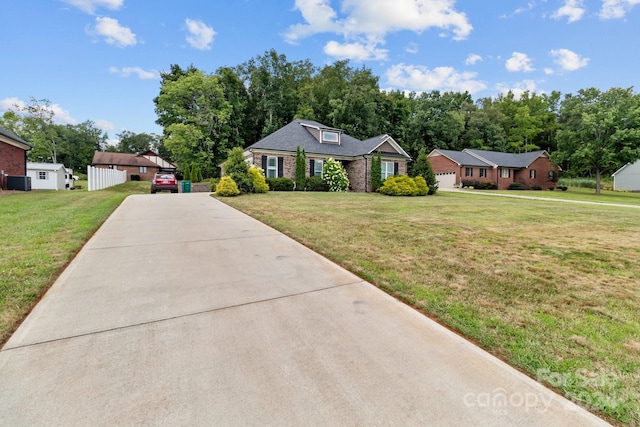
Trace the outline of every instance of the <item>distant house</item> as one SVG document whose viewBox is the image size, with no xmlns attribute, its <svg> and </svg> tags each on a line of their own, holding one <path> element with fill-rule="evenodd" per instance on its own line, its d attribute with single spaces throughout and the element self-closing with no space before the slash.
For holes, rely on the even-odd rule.
<svg viewBox="0 0 640 427">
<path fill-rule="evenodd" d="M 5 128 L 0 127 L 0 188 L 7 189 L 7 176 L 26 176 L 27 172 L 27 151 L 32 148 L 27 142 Z"/>
<path fill-rule="evenodd" d="M 47 163 L 27 162 L 27 176 L 31 177 L 31 188 L 35 190 L 39 189 L 44 190 L 64 190 L 67 188 L 66 179 L 67 170 L 63 164 L 55 163 Z"/>
<path fill-rule="evenodd" d="M 339 161 L 344 165 L 352 190 L 362 192 L 371 191 L 371 158 L 380 152 L 382 161 L 382 179 L 394 175 L 407 173 L 407 163 L 412 159 L 390 135 L 382 135 L 362 141 L 348 135 L 341 130 L 329 127 L 314 121 L 306 120 L 295 120 L 246 148 L 244 154 L 247 160 L 263 169 L 267 178 L 284 177 L 295 179 L 296 151 L 298 146 L 306 152 L 306 176 L 321 176 L 325 160 L 329 158 Z"/>
<path fill-rule="evenodd" d="M 628 163 L 611 175 L 614 179 L 613 186 L 614 190 L 640 191 L 640 159 L 633 163 Z"/>
<path fill-rule="evenodd" d="M 123 170 L 127 172 L 127 180 L 131 180 L 131 175 L 138 175 L 141 181 L 151 181 L 155 173 L 160 172 L 174 172 L 178 169 L 176 165 L 162 158 L 156 153 L 152 151 L 148 151 L 139 154 L 104 152 L 96 151 L 93 158 L 92 165 L 98 168 L 105 168 Z"/>
<path fill-rule="evenodd" d="M 551 163 L 549 154 L 544 150 L 525 153 L 509 153 L 470 149 L 459 151 L 435 149 L 427 156 L 439 183 L 439 188 L 452 188 L 468 184 L 489 183 L 494 184 L 499 189 L 507 189 L 513 183 L 521 184 L 525 189 L 555 187 L 558 176 L 559 168 Z"/>
</svg>

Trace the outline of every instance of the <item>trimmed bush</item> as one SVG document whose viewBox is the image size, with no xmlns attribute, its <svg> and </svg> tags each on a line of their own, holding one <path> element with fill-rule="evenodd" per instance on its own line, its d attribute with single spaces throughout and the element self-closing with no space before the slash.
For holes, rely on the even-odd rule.
<svg viewBox="0 0 640 427">
<path fill-rule="evenodd" d="M 427 195 L 425 194 L 420 194 L 420 190 L 415 180 L 407 175 L 400 175 L 398 176 L 392 176 L 386 179 L 379 190 L 380 193 L 391 196 L 410 196 Z"/>
<path fill-rule="evenodd" d="M 240 194 L 240 191 L 234 180 L 228 175 L 224 175 L 220 180 L 215 189 L 215 193 L 220 196 L 228 197 L 229 196 L 236 196 Z"/>
<path fill-rule="evenodd" d="M 210 184 L 210 188 L 211 192 L 215 192 L 217 184 L 219 183 L 220 179 L 218 178 L 211 178 L 209 182 Z"/>
<path fill-rule="evenodd" d="M 254 193 L 265 193 L 269 190 L 269 186 L 266 182 L 262 169 L 252 165 L 248 170 L 248 174 L 251 180 Z"/>
<path fill-rule="evenodd" d="M 432 188 L 428 186 L 426 180 L 421 176 L 423 175 L 419 175 L 413 178 L 413 179 L 415 183 L 418 190 L 417 196 L 425 196 L 430 194 L 435 194 L 435 190 L 433 193 L 429 190 Z M 435 188 L 437 191 L 437 184 Z"/>
<path fill-rule="evenodd" d="M 140 181 L 140 175 L 136 174 L 131 174 L 130 179 L 132 181 Z"/>
<path fill-rule="evenodd" d="M 285 177 L 279 178 L 267 178 L 266 181 L 271 191 L 293 191 L 294 187 L 294 181 L 290 179 Z"/>
<path fill-rule="evenodd" d="M 316 176 L 312 176 L 306 179 L 306 191 L 313 191 L 326 192 L 330 190 L 328 186 L 321 177 Z"/>
<path fill-rule="evenodd" d="M 508 186 L 508 190 L 524 190 L 524 188 L 522 184 L 518 183 L 512 183 Z"/>
</svg>

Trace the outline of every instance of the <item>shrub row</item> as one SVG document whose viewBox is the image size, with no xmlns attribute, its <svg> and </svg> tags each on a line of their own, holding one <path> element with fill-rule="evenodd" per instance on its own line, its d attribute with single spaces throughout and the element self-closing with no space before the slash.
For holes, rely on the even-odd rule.
<svg viewBox="0 0 640 427">
<path fill-rule="evenodd" d="M 472 187 L 476 189 L 497 190 L 498 188 L 497 184 L 492 182 L 474 180 L 476 181 L 467 180 L 463 180 L 462 182 L 462 186 L 465 187 Z"/>
</svg>

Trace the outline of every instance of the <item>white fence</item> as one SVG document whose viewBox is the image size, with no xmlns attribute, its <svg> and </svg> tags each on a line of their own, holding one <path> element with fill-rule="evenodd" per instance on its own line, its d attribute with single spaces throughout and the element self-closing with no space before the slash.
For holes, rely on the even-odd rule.
<svg viewBox="0 0 640 427">
<path fill-rule="evenodd" d="M 87 166 L 88 184 L 88 191 L 99 190 L 124 183 L 127 179 L 127 172 L 114 169 L 108 169 L 92 167 L 93 166 Z"/>
</svg>

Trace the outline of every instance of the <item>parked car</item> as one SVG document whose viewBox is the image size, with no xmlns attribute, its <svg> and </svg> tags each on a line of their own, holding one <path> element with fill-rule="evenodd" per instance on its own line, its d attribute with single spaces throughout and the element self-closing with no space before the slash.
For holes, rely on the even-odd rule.
<svg viewBox="0 0 640 427">
<path fill-rule="evenodd" d="M 172 193 L 178 193 L 178 182 L 176 176 L 172 173 L 161 172 L 163 173 L 156 173 L 152 181 L 151 188 L 151 193 L 154 194 L 159 191 L 169 191 Z"/>
</svg>

